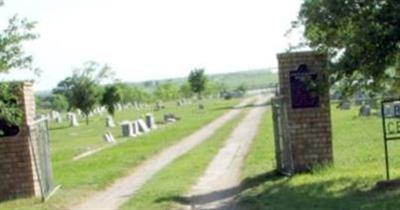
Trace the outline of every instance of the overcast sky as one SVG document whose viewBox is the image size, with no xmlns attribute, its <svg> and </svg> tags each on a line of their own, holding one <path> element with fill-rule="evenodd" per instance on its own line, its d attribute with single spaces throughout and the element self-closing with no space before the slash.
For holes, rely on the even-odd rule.
<svg viewBox="0 0 400 210">
<path fill-rule="evenodd" d="M 27 51 L 34 55 L 36 66 L 42 69 L 43 73 L 36 83 L 36 89 L 41 90 L 52 89 L 61 80 L 70 75 L 73 68 L 78 67 L 85 61 L 92 60 L 109 64 L 116 73 L 117 77 L 124 81 L 136 81 L 187 76 L 192 68 L 205 68 L 207 73 L 216 73 L 273 67 L 277 66 L 276 54 L 285 50 L 298 38 L 283 36 L 290 27 L 291 21 L 295 20 L 302 0 L 281 0 L 277 1 L 259 0 L 33 0 L 4 0 L 5 4 L 0 9 L 0 28 L 4 28 L 8 19 L 15 14 L 38 22 L 37 28 L 40 38 L 26 46 Z M 6 78 L 31 79 L 32 75 L 24 71 L 16 71 Z"/>
</svg>

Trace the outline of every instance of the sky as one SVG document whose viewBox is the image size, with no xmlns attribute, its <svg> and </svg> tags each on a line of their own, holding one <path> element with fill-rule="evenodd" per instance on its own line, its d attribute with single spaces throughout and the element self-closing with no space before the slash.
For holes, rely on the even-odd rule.
<svg viewBox="0 0 400 210">
<path fill-rule="evenodd" d="M 73 69 L 81 66 L 85 61 L 92 60 L 110 65 L 120 80 L 130 82 L 179 77 L 186 77 L 193 68 L 204 68 L 208 74 L 275 67 L 277 66 L 276 54 L 288 49 L 289 44 L 295 44 L 302 35 L 294 34 L 288 37 L 284 35 L 291 27 L 291 21 L 296 20 L 302 0 L 281 0 L 277 1 L 257 0 L 93 0 L 4 0 L 4 4 L 0 9 L 0 30 L 5 27 L 8 19 L 15 14 L 38 22 L 36 32 L 40 34 L 40 38 L 24 45 L 26 51 L 34 56 L 34 65 L 43 71 L 39 79 L 26 70 L 17 70 L 7 75 L 3 75 L 0 79 L 35 79 L 36 90 L 50 90 L 56 86 L 59 81 L 72 74 Z"/>
</svg>

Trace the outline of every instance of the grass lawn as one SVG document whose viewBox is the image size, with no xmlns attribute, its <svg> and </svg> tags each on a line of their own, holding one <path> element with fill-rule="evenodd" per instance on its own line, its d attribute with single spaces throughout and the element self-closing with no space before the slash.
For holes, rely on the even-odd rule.
<svg viewBox="0 0 400 210">
<path fill-rule="evenodd" d="M 243 185 L 243 190 L 237 198 L 243 208 L 251 210 L 274 209 L 322 210 L 329 209 L 343 209 L 347 210 L 360 209 L 400 209 L 400 190 L 391 190 L 379 191 L 374 188 L 376 182 L 385 178 L 383 144 L 381 119 L 375 116 L 359 118 L 356 109 L 345 111 L 338 110 L 332 106 L 332 123 L 333 131 L 334 165 L 330 167 L 316 170 L 311 173 L 296 175 L 290 178 L 276 176 L 273 172 L 275 165 L 271 112 L 268 112 L 264 118 L 261 130 L 246 161 L 244 172 L 245 179 Z M 400 142 L 392 142 L 390 149 L 392 156 L 392 177 L 400 179 Z"/>
<path fill-rule="evenodd" d="M 51 146 L 53 170 L 55 182 L 62 185 L 61 190 L 46 203 L 42 203 L 37 199 L 21 199 L 0 203 L 0 209 L 63 209 L 72 204 L 79 202 L 94 191 L 103 189 L 110 185 L 114 180 L 127 174 L 136 166 L 164 148 L 175 143 L 184 137 L 195 131 L 204 125 L 210 122 L 225 112 L 225 108 L 236 104 L 238 101 L 207 100 L 205 102 L 205 110 L 199 110 L 196 104 L 178 107 L 174 104 L 167 104 L 167 109 L 154 113 L 157 120 L 161 120 L 164 113 L 169 112 L 173 113 L 182 118 L 179 122 L 161 128 L 153 132 L 131 140 L 127 140 L 118 145 L 77 161 L 73 161 L 72 158 L 89 147 L 94 148 L 105 144 L 102 139 L 102 136 L 106 130 L 104 117 L 96 117 L 92 119 L 91 123 L 88 127 L 82 122 L 78 128 L 71 128 L 63 126 L 51 126 Z M 148 109 L 141 112 L 130 110 L 132 111 L 122 111 L 116 114 L 116 122 L 129 119 L 132 120 L 149 111 Z M 116 128 L 111 129 L 118 142 L 124 139 L 120 135 L 120 129 L 118 125 Z"/>
<path fill-rule="evenodd" d="M 185 195 L 190 188 L 205 171 L 210 161 L 212 160 L 236 126 L 243 118 L 246 112 L 243 112 L 233 120 L 229 122 L 222 127 L 211 137 L 194 149 L 176 160 L 153 177 L 141 190 L 120 209 L 125 210 L 150 210 L 173 209 L 179 208 L 176 202 L 186 202 Z"/>
</svg>

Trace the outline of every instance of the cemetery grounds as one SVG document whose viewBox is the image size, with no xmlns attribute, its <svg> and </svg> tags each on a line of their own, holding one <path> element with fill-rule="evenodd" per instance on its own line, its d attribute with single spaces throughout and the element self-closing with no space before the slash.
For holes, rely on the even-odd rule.
<svg viewBox="0 0 400 210">
<path fill-rule="evenodd" d="M 334 165 L 316 169 L 311 172 L 288 177 L 279 176 L 274 173 L 275 159 L 271 110 L 265 112 L 256 137 L 243 167 L 243 179 L 236 197 L 237 209 L 259 210 L 265 209 L 397 209 L 400 205 L 400 190 L 394 189 L 379 190 L 375 188 L 376 182 L 385 179 L 383 145 L 381 120 L 378 116 L 359 117 L 357 107 L 350 110 L 338 110 L 336 104 L 332 104 L 331 112 L 332 116 L 334 156 Z M 174 105 L 167 106 L 167 110 L 187 120 L 170 125 L 150 134 L 131 140 L 120 139 L 120 128 L 116 127 L 112 131 L 117 140 L 125 142 L 78 161 L 72 161 L 73 157 L 82 152 L 89 147 L 93 148 L 106 144 L 101 142 L 101 134 L 98 130 L 105 130 L 104 117 L 95 117 L 89 126 L 82 124 L 77 128 L 65 128 L 61 126 L 53 126 L 51 132 L 54 175 L 57 183 L 62 185 L 62 189 L 43 205 L 38 199 L 23 199 L 1 203 L 0 209 L 64 209 L 71 203 L 77 203 L 92 193 L 106 188 L 112 181 L 129 173 L 131 169 L 164 148 L 175 143 L 183 137 L 193 132 L 222 114 L 239 101 L 207 101 L 205 110 L 198 110 L 195 105 L 178 108 Z M 158 173 L 138 191 L 136 195 L 120 208 L 124 209 L 179 209 L 188 203 L 187 192 L 222 145 L 224 140 L 247 113 L 246 109 L 241 114 L 218 130 L 212 137 L 175 161 Z M 400 157 L 395 154 L 400 150 L 400 145 L 395 142 L 389 147 L 391 156 L 391 177 L 400 177 Z M 143 113 L 122 111 L 117 113 L 116 122 L 124 121 L 130 114 L 132 119 L 149 111 L 142 109 Z M 158 121 L 163 111 L 154 113 Z"/>
<path fill-rule="evenodd" d="M 41 203 L 40 199 L 31 198 L 14 200 L 0 203 L 0 209 L 66 209 L 73 203 L 78 203 L 94 192 L 103 190 L 110 185 L 113 181 L 126 175 L 133 169 L 145 160 L 167 147 L 172 145 L 186 136 L 192 133 L 224 113 L 239 102 L 239 100 L 231 100 L 227 101 L 210 99 L 203 101 L 205 109 L 199 111 L 197 102 L 179 107 L 173 102 L 165 103 L 166 109 L 156 112 L 153 106 L 138 110 L 132 108 L 116 112 L 115 121 L 116 127 L 109 129 L 105 126 L 106 115 L 92 117 L 87 127 L 84 117 L 79 117 L 79 127 L 72 128 L 66 120 L 61 124 L 50 124 L 51 149 L 54 181 L 62 187 L 47 203 Z M 153 132 L 134 138 L 122 138 L 121 130 L 119 123 L 125 120 L 135 120 L 147 113 L 153 113 L 157 122 L 162 121 L 164 113 L 172 113 L 183 119 L 173 124 L 163 125 Z M 81 153 L 105 146 L 110 147 L 90 156 L 75 161 L 72 159 Z M 102 139 L 107 130 L 111 131 L 118 144 L 111 146 Z"/>
</svg>

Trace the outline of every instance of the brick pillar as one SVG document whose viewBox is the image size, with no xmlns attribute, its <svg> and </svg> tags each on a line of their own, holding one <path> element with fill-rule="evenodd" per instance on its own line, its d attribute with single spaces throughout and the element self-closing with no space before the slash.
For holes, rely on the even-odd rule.
<svg viewBox="0 0 400 210">
<path fill-rule="evenodd" d="M 286 127 L 286 134 L 284 138 L 289 142 L 290 150 L 285 152 L 290 152 L 293 162 L 294 172 L 306 171 L 316 165 L 323 165 L 333 162 L 332 140 L 331 129 L 329 92 L 329 85 L 327 68 L 327 56 L 315 52 L 298 52 L 294 53 L 288 53 L 278 54 L 279 72 L 279 88 L 287 118 Z M 312 89 L 310 83 L 318 84 L 317 89 Z M 311 80 L 315 82 L 303 82 Z M 315 90 L 318 90 L 316 95 Z"/>
<path fill-rule="evenodd" d="M 40 191 L 33 156 L 29 140 L 30 132 L 29 125 L 33 123 L 35 116 L 35 104 L 33 86 L 32 82 L 23 82 L 18 84 L 21 86 L 21 92 L 17 93 L 19 98 L 19 102 L 24 113 L 24 119 L 22 124 L 20 127 L 20 131 L 16 136 L 0 138 L 0 200 L 5 200 L 19 197 L 40 196 Z"/>
</svg>

